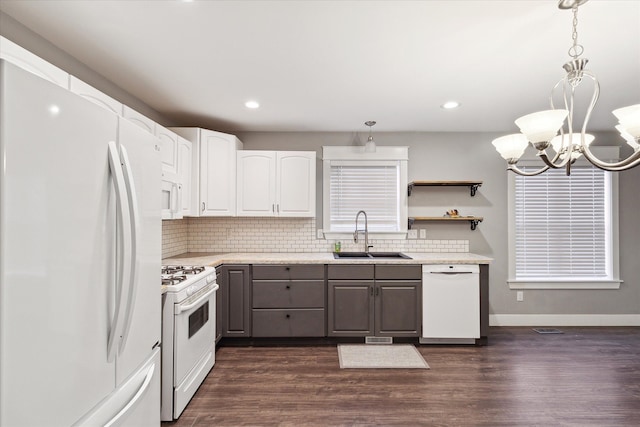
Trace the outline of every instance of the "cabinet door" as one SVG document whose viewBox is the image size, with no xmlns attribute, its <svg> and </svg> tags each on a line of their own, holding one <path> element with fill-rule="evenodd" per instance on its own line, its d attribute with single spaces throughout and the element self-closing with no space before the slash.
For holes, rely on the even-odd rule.
<svg viewBox="0 0 640 427">
<path fill-rule="evenodd" d="M 156 135 L 160 140 L 162 163 L 163 171 L 177 175 L 178 173 L 178 136 L 173 132 L 159 125 L 156 128 Z"/>
<path fill-rule="evenodd" d="M 276 203 L 276 212 L 278 216 L 299 217 L 315 217 L 315 200 L 316 178 L 315 174 L 316 162 L 316 152 L 285 152 L 277 152 Z"/>
<path fill-rule="evenodd" d="M 251 307 L 250 298 L 250 290 L 249 265 L 230 265 L 223 267 L 222 292 L 223 305 L 222 309 L 223 313 L 223 337 L 251 337 L 250 318 Z"/>
<path fill-rule="evenodd" d="M 328 336 L 348 336 L 352 337 L 363 336 L 372 336 L 374 333 L 374 299 L 373 295 L 374 286 L 374 281 L 360 280 L 346 281 L 332 280 L 328 282 Z"/>
<path fill-rule="evenodd" d="M 236 212 L 236 153 L 239 142 L 236 136 L 202 129 L 200 140 L 200 216 L 234 216 Z"/>
<path fill-rule="evenodd" d="M 191 216 L 192 214 L 191 206 L 192 170 L 192 143 L 178 135 L 178 184 L 181 197 L 180 206 L 183 216 Z"/>
<path fill-rule="evenodd" d="M 70 76 L 70 85 L 69 87 L 71 91 L 96 104 L 114 113 L 119 116 L 123 116 L 123 104 L 91 86 L 74 76 Z"/>
<path fill-rule="evenodd" d="M 275 200 L 276 153 L 272 151 L 241 151 L 237 153 L 237 216 L 274 216 L 276 211 Z"/>
<path fill-rule="evenodd" d="M 157 134 L 156 133 L 155 129 L 156 123 L 142 114 L 134 110 L 126 105 L 123 105 L 123 117 L 124 117 L 131 122 L 142 128 L 153 135 Z"/>
<path fill-rule="evenodd" d="M 382 281 L 376 280 L 375 291 L 375 336 L 382 336 L 405 337 L 419 337 L 421 329 L 421 281 Z"/>
</svg>

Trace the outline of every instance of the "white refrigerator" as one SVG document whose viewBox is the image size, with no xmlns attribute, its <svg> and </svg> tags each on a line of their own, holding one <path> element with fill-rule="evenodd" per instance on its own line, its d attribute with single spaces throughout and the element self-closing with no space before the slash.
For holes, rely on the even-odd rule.
<svg viewBox="0 0 640 427">
<path fill-rule="evenodd" d="M 160 191 L 161 165 L 158 140 L 152 135 L 83 98 L 0 59 L 0 426 L 158 426 L 160 422 L 160 372 L 161 302 L 160 287 L 161 247 Z"/>
</svg>

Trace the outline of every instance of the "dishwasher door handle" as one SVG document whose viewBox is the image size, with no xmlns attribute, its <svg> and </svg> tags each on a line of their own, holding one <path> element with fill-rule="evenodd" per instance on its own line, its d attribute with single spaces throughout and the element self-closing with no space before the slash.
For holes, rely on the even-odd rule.
<svg viewBox="0 0 640 427">
<path fill-rule="evenodd" d="M 458 272 L 428 272 L 431 274 L 436 274 L 449 275 L 468 274 L 474 274 L 473 272 L 467 271 L 460 271 Z"/>
</svg>

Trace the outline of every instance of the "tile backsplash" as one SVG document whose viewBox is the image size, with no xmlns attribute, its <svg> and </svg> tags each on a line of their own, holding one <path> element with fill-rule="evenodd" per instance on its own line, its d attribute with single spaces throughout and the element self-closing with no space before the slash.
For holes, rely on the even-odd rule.
<svg viewBox="0 0 640 427">
<path fill-rule="evenodd" d="M 188 252 L 259 252 L 332 252 L 335 240 L 317 239 L 315 218 L 279 218 L 217 217 L 215 218 L 188 218 L 180 220 L 166 220 L 162 222 L 162 257 L 166 258 Z M 469 252 L 469 240 L 427 240 L 421 239 L 399 240 L 381 240 L 371 239 L 370 244 L 374 245 L 373 251 L 438 252 Z M 342 251 L 362 251 L 362 243 L 357 244 L 352 241 L 341 240 Z"/>
</svg>

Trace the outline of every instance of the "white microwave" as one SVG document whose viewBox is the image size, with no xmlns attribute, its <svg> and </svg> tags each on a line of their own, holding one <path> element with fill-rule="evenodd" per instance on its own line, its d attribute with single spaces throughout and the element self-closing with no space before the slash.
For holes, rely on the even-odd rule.
<svg viewBox="0 0 640 427">
<path fill-rule="evenodd" d="M 181 206 L 182 207 L 181 199 L 182 195 L 182 184 L 177 179 L 177 175 L 166 172 L 162 172 L 161 195 L 161 211 L 162 219 L 179 219 L 183 218 Z"/>
</svg>

